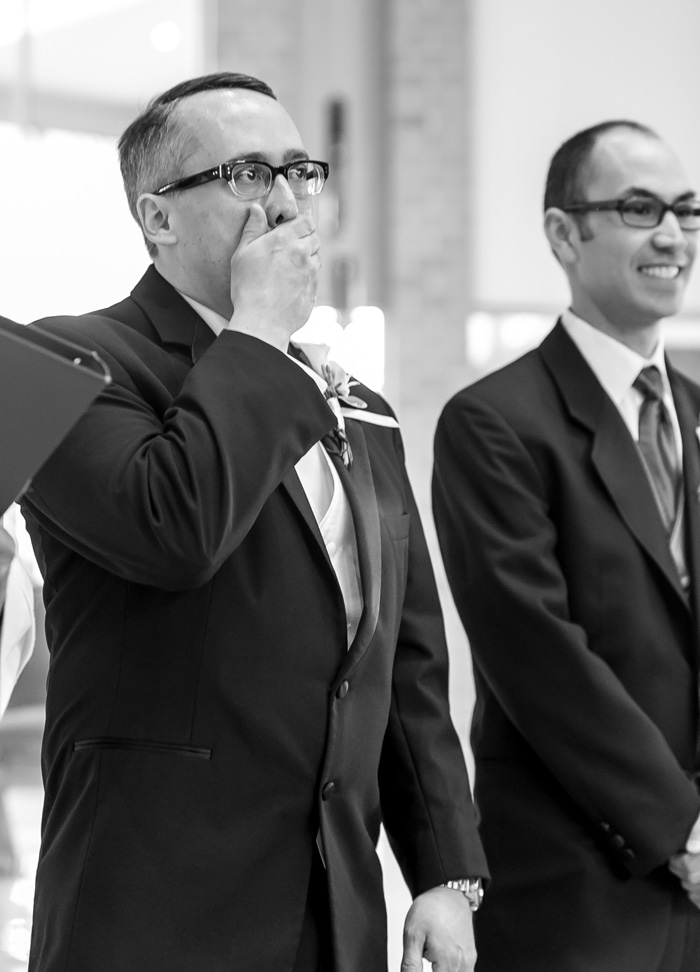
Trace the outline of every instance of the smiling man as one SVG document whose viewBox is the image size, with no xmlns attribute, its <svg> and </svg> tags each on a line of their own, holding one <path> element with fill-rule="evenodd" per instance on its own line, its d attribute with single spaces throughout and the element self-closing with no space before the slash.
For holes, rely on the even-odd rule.
<svg viewBox="0 0 700 972">
<path fill-rule="evenodd" d="M 376 972 L 386 969 L 386 915 L 376 842 L 383 822 L 415 898 L 406 920 L 403 972 L 420 972 L 424 955 L 438 972 L 472 972 L 475 958 L 470 914 L 479 902 L 479 879 L 486 875 L 461 748 L 449 716 L 446 645 L 430 561 L 405 470 L 399 427 L 384 399 L 358 384 L 349 397 L 343 376 L 316 362 L 329 383 L 290 347 L 290 336 L 305 323 L 314 305 L 321 263 L 313 207 L 328 174 L 326 162 L 310 160 L 294 123 L 266 83 L 228 72 L 186 81 L 153 100 L 120 138 L 120 156 L 127 196 L 154 262 L 128 298 L 91 316 L 45 320 L 41 325 L 99 352 L 114 379 L 32 482 L 22 505 L 44 575 L 50 666 L 44 751 L 46 795 L 29 968 L 34 972 Z"/>
<path fill-rule="evenodd" d="M 475 925 L 480 972 L 692 972 L 700 968 L 700 813 L 698 743 L 698 660 L 700 656 L 700 456 L 697 437 L 700 387 L 678 373 L 665 358 L 662 319 L 679 311 L 696 252 L 700 204 L 676 155 L 652 130 L 631 122 L 614 120 L 579 133 L 563 144 L 552 159 L 546 187 L 544 225 L 549 243 L 570 284 L 571 305 L 539 348 L 461 391 L 448 403 L 439 422 L 435 446 L 434 505 L 437 528 L 452 592 L 469 637 L 478 696 L 471 736 L 476 763 L 475 794 L 493 881 Z"/>
</svg>

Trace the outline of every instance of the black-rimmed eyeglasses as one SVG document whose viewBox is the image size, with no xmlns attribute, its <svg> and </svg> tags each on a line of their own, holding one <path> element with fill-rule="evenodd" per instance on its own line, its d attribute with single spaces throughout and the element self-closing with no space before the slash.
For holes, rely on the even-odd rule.
<svg viewBox="0 0 700 972">
<path fill-rule="evenodd" d="M 564 212 L 579 213 L 606 211 L 617 211 L 626 225 L 637 228 L 654 228 L 659 226 L 668 210 L 674 214 L 682 230 L 693 231 L 700 229 L 700 200 L 694 198 L 681 200 L 668 204 L 654 196 L 630 196 L 619 199 L 574 203 L 563 208 Z"/>
<path fill-rule="evenodd" d="M 293 194 L 300 198 L 317 195 L 321 192 L 329 173 L 329 165 L 325 162 L 303 159 L 298 159 L 281 166 L 273 166 L 265 162 L 242 159 L 225 162 L 215 167 L 169 183 L 155 190 L 156 195 L 185 190 L 219 179 L 224 179 L 238 198 L 253 199 L 267 195 L 271 190 L 278 174 L 284 176 Z"/>
</svg>

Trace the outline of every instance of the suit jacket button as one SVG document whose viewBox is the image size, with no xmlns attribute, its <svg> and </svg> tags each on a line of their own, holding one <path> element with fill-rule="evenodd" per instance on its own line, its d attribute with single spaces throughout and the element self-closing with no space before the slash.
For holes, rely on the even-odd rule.
<svg viewBox="0 0 700 972">
<path fill-rule="evenodd" d="M 625 840 L 623 836 L 619 834 L 615 834 L 612 838 L 612 842 L 615 847 L 621 850 L 625 850 L 626 846 Z"/>
<path fill-rule="evenodd" d="M 324 801 L 329 799 L 333 794 L 335 790 L 336 785 L 334 781 L 329 781 L 323 786 L 322 793 L 322 798 Z"/>
<path fill-rule="evenodd" d="M 347 694 L 349 690 L 349 682 L 345 679 L 338 688 L 336 692 L 336 698 L 340 700 L 344 699 Z"/>
</svg>

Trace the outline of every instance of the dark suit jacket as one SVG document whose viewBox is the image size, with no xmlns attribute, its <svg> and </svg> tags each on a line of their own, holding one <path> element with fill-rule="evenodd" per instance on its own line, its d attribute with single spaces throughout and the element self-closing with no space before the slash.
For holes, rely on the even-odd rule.
<svg viewBox="0 0 700 972">
<path fill-rule="evenodd" d="M 697 434 L 700 388 L 669 368 L 683 438 L 688 554 L 693 579 L 689 605 L 681 587 L 637 447 L 617 409 L 560 323 L 537 350 L 458 393 L 447 405 L 439 423 L 435 446 L 434 509 L 440 542 L 453 594 L 471 643 L 477 692 L 472 741 L 476 763 L 475 794 L 492 881 L 476 925 L 480 972 L 647 972 L 655 969 L 666 938 L 673 898 L 685 909 L 686 898 L 664 865 L 683 845 L 700 811 L 700 797 L 690 777 L 698 766 L 698 598 L 700 591 L 700 458 Z"/>
<path fill-rule="evenodd" d="M 333 424 L 333 416 L 312 381 L 287 357 L 258 339 L 232 332 L 215 335 L 152 267 L 127 300 L 92 316 L 46 320 L 41 325 L 99 352 L 114 379 L 36 478 L 22 505 L 43 571 L 51 663 L 44 751 L 46 797 L 30 966 L 36 972 L 282 972 L 291 968 L 298 943 L 317 831 L 320 827 L 327 867 L 337 972 L 385 969 L 386 951 L 382 877 L 374 846 L 384 820 L 413 893 L 463 874 L 485 873 L 462 756 L 447 709 L 447 657 L 434 582 L 396 431 L 347 420 L 355 461 L 349 474 L 340 466 L 356 525 L 364 604 L 359 631 L 348 652 L 343 597 L 293 465 Z M 371 411 L 389 412 L 383 399 L 362 387 Z"/>
</svg>

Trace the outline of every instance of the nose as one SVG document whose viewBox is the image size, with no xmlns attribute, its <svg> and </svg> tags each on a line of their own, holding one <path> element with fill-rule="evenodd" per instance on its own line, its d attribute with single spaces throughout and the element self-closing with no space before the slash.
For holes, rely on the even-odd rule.
<svg viewBox="0 0 700 972">
<path fill-rule="evenodd" d="M 688 245 L 688 239 L 686 234 L 679 225 L 678 219 L 672 210 L 666 210 L 660 224 L 657 226 L 654 237 L 655 244 L 660 248 L 679 249 L 685 249 Z"/>
<path fill-rule="evenodd" d="M 266 199 L 264 207 L 267 217 L 269 227 L 271 228 L 283 222 L 294 218 L 299 212 L 297 200 L 292 191 L 287 180 L 282 174 L 278 174 L 275 178 L 271 189 Z"/>
</svg>

